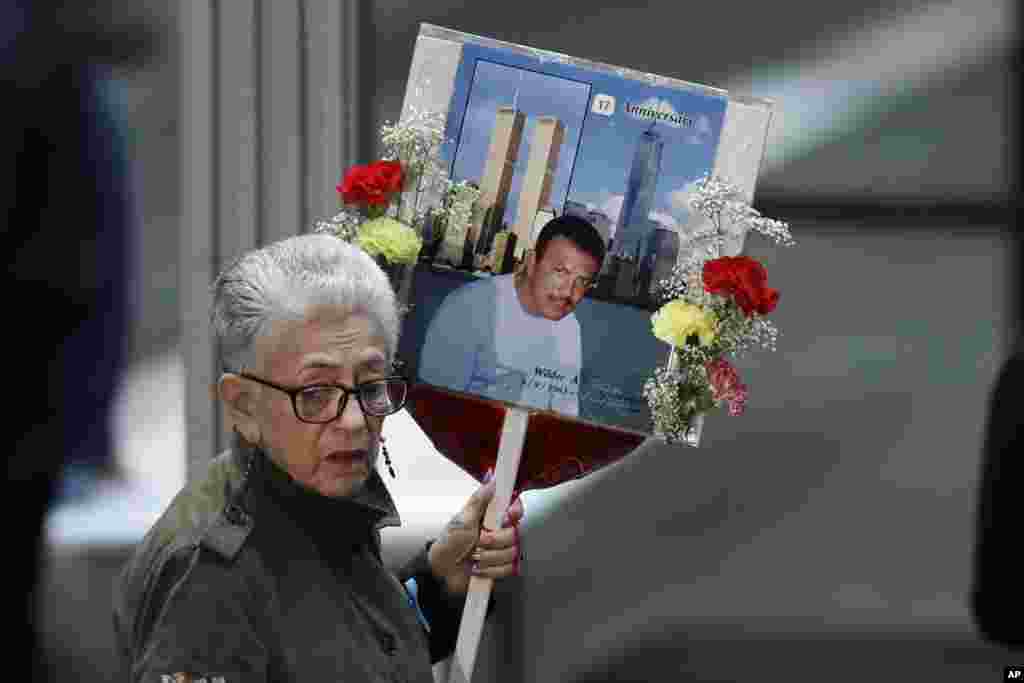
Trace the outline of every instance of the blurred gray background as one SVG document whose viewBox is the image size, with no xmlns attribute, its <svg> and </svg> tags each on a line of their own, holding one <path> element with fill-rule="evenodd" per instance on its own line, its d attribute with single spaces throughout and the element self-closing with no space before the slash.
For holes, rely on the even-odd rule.
<svg viewBox="0 0 1024 683">
<path fill-rule="evenodd" d="M 751 238 L 746 251 L 765 262 L 782 296 L 775 319 L 783 332 L 777 354 L 758 354 L 742 364 L 752 395 L 745 417 L 710 416 L 700 450 L 646 448 L 591 478 L 527 496 L 527 574 L 498 591 L 503 608 L 486 633 L 475 680 L 864 680 L 995 680 L 1011 655 L 976 639 L 966 606 L 980 449 L 988 391 L 1021 321 L 1021 264 L 1016 218 L 1019 64 L 1016 4 L 1010 0 L 745 3 L 476 2 L 367 2 L 370 38 L 360 68 L 375 94 L 365 105 L 373 126 L 398 114 L 420 21 L 774 99 L 778 110 L 754 204 L 766 214 L 790 222 L 798 247 L 780 251 Z M 184 417 L 180 345 L 181 121 L 182 54 L 178 3 L 116 1 L 108 13 L 113 23 L 146 22 L 161 38 L 151 58 L 116 70 L 110 89 L 123 115 L 136 199 L 134 318 L 121 401 L 115 411 L 123 478 L 55 508 L 41 614 L 58 680 L 111 680 L 116 674 L 109 628 L 110 583 L 132 544 L 184 479 Z M 433 505 L 415 481 L 403 483 L 427 520 L 388 551 L 396 559 L 446 517 L 468 482 L 427 449 L 416 455 L 449 497 Z M 376 136 L 370 134 L 360 151 L 371 157 Z"/>
</svg>

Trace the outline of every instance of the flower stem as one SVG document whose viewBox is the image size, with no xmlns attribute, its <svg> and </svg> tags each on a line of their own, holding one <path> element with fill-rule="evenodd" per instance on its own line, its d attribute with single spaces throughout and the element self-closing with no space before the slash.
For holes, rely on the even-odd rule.
<svg viewBox="0 0 1024 683">
<path fill-rule="evenodd" d="M 397 207 L 396 208 L 397 214 L 396 216 L 397 220 L 402 221 L 402 207 L 404 196 L 404 187 L 400 187 L 398 193 Z"/>
<path fill-rule="evenodd" d="M 675 345 L 670 346 L 670 348 L 666 368 L 669 371 L 674 371 L 678 369 L 679 362 L 679 358 Z"/>
</svg>

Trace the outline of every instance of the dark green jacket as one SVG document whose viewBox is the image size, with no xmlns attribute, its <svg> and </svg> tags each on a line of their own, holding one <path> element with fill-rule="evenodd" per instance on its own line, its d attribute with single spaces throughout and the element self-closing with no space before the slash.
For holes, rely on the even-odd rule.
<svg viewBox="0 0 1024 683">
<path fill-rule="evenodd" d="M 176 674 L 187 674 L 186 680 L 235 681 L 402 681 L 432 683 L 431 665 L 453 651 L 463 599 L 449 598 L 427 569 L 425 547 L 396 578 L 380 562 L 380 528 L 400 523 L 393 501 L 376 471 L 356 498 L 334 500 L 304 490 L 260 452 L 237 447 L 213 460 L 206 474 L 184 488 L 139 545 L 115 588 L 114 623 L 124 669 L 132 681 L 172 681 Z M 404 582 L 415 577 L 419 604 L 430 626 L 427 633 L 409 602 Z"/>
</svg>

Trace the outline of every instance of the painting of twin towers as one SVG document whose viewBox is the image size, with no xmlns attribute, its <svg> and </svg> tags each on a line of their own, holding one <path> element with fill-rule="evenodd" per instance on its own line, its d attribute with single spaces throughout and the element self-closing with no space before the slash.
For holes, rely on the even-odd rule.
<svg viewBox="0 0 1024 683">
<path fill-rule="evenodd" d="M 497 62 L 487 49 L 467 45 L 466 50 L 479 50 L 481 54 L 463 54 L 463 68 L 457 77 L 448 120 L 450 178 L 472 183 L 482 191 L 464 243 L 427 250 L 426 260 L 435 270 L 453 268 L 481 275 L 514 272 L 544 225 L 556 215 L 571 214 L 585 218 L 600 233 L 607 251 L 589 298 L 650 309 L 658 304 L 653 294 L 659 281 L 669 275 L 689 234 L 701 221 L 688 205 L 694 183 L 712 169 L 727 102 L 722 94 L 662 86 L 569 64 L 523 59 L 519 65 L 512 54 Z"/>
</svg>

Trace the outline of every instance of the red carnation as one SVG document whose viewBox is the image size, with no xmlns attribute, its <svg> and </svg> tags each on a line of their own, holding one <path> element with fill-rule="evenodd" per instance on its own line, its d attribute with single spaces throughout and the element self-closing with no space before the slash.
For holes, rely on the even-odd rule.
<svg viewBox="0 0 1024 683">
<path fill-rule="evenodd" d="M 767 287 L 767 271 L 758 261 L 746 256 L 716 258 L 706 262 L 703 268 L 703 284 L 708 293 L 730 296 L 749 318 L 755 313 L 766 315 L 775 309 L 779 296 L 778 290 Z"/>
<path fill-rule="evenodd" d="M 357 165 L 350 168 L 344 177 L 341 184 L 336 188 L 345 203 L 378 206 L 386 205 L 393 194 L 401 189 L 403 181 L 403 171 L 401 163 L 397 161 L 378 161 L 364 166 Z"/>
</svg>

